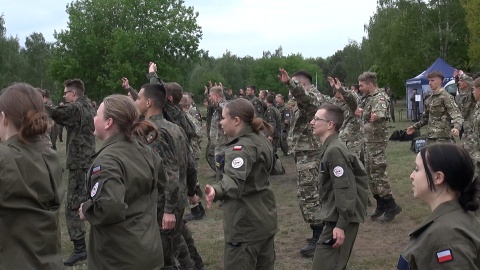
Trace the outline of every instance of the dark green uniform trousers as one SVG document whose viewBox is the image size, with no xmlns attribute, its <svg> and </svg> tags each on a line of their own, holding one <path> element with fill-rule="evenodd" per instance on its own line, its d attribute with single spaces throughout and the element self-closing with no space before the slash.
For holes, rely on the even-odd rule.
<svg viewBox="0 0 480 270">
<path fill-rule="evenodd" d="M 333 238 L 333 230 L 335 227 L 335 222 L 325 222 L 325 226 L 321 236 L 320 237 L 316 247 L 312 269 L 313 270 L 341 270 L 346 269 L 347 264 L 352 251 L 353 246 L 356 238 L 359 227 L 359 223 L 350 223 L 344 231 L 345 235 L 344 243 L 338 248 L 332 248 L 332 245 L 327 245 L 324 243 Z"/>
<path fill-rule="evenodd" d="M 274 235 L 266 239 L 254 242 L 232 243 L 225 243 L 224 260 L 224 269 L 233 270 L 273 270 L 274 268 L 275 257 L 274 240 Z"/>
</svg>

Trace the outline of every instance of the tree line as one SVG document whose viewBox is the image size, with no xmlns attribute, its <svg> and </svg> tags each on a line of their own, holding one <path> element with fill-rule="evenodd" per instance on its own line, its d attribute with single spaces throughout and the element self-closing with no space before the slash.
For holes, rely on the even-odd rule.
<svg viewBox="0 0 480 270">
<path fill-rule="evenodd" d="M 441 57 L 452 66 L 468 71 L 477 71 L 480 67 L 480 21 L 474 12 L 480 8 L 480 0 L 378 0 L 376 10 L 365 27 L 365 37 L 360 41 L 349 40 L 349 44 L 329 57 L 304 58 L 301 53 L 284 55 L 281 45 L 276 51 L 264 51 L 262 58 L 238 57 L 227 50 L 220 58 L 210 57 L 208 52 L 198 48 L 203 32 L 197 22 L 198 13 L 182 1 L 170 0 L 108 0 L 100 1 L 78 0 L 67 5 L 66 10 L 69 16 L 68 29 L 54 32 L 55 42 L 46 42 L 42 33 L 34 32 L 26 38 L 25 44 L 21 46 L 17 37 L 7 36 L 3 16 L 0 17 L 0 87 L 4 88 L 13 82 L 25 82 L 51 91 L 55 100 L 60 100 L 63 92 L 63 80 L 73 78 L 81 78 L 86 84 L 89 98 L 100 101 L 104 96 L 122 91 L 120 77 L 128 77 L 131 85 L 138 88 L 146 81 L 147 64 L 154 60 L 159 68 L 159 75 L 166 81 L 178 81 L 185 89 L 201 97 L 207 81 L 219 82 L 237 92 L 248 85 L 254 85 L 259 89 L 267 89 L 286 95 L 286 88 L 281 85 L 276 77 L 280 66 L 289 71 L 305 70 L 311 73 L 318 82 L 318 89 L 327 95 L 330 91 L 325 76 L 337 77 L 348 85 L 355 84 L 360 73 L 369 70 L 377 72 L 380 86 L 391 86 L 398 96 L 404 96 L 405 80 L 417 75 L 432 63 L 437 57 Z"/>
</svg>

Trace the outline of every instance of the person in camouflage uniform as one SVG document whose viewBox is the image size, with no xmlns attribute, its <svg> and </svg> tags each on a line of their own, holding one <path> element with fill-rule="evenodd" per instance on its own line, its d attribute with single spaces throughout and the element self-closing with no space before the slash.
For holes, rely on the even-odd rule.
<svg viewBox="0 0 480 270">
<path fill-rule="evenodd" d="M 331 77 L 328 77 L 328 81 L 331 86 L 336 89 L 334 96 L 336 100 L 334 104 L 335 105 L 341 108 L 344 114 L 344 121 L 342 126 L 339 132 L 339 137 L 342 141 L 346 143 L 348 149 L 354 153 L 360 159 L 361 150 L 363 142 L 363 138 L 361 135 L 361 123 L 360 118 L 355 116 L 355 112 L 358 107 L 359 98 L 355 91 L 348 90 L 342 86 L 340 81 Z"/>
<path fill-rule="evenodd" d="M 246 94 L 245 98 L 250 101 L 253 105 L 255 110 L 255 116 L 258 117 L 263 118 L 265 110 L 264 104 L 259 98 L 255 96 L 255 93 L 256 87 L 252 85 L 251 85 L 246 88 Z"/>
<path fill-rule="evenodd" d="M 390 102 L 388 97 L 384 90 L 378 88 L 376 82 L 376 74 L 372 72 L 365 72 L 358 77 L 360 89 L 364 94 L 359 107 L 355 112 L 356 116 L 361 118 L 365 137 L 365 165 L 368 177 L 370 188 L 377 203 L 376 211 L 371 215 L 372 220 L 378 220 L 384 222 L 390 222 L 402 211 L 401 207 L 397 205 L 393 196 L 386 170 L 387 166 L 385 151 L 387 144 L 388 136 L 387 123 L 389 114 L 389 110 L 388 106 Z"/>
<path fill-rule="evenodd" d="M 295 120 L 295 124 L 292 133 L 292 150 L 294 150 L 294 155 L 298 176 L 297 180 L 298 188 L 298 197 L 301 211 L 305 222 L 309 223 L 312 230 L 312 237 L 307 245 L 300 250 L 301 254 L 305 256 L 315 253 L 316 243 L 323 229 L 323 222 L 317 217 L 320 209 L 318 188 L 316 182 L 318 177 L 318 173 L 321 144 L 317 137 L 313 136 L 309 122 L 314 116 L 318 107 L 326 102 L 326 98 L 312 84 L 312 79 L 311 75 L 303 71 L 296 72 L 292 79 L 284 69 L 280 69 L 280 75 L 278 76 L 281 82 L 288 86 L 290 92 L 297 102 L 299 113 Z"/>
<path fill-rule="evenodd" d="M 449 142 L 451 142 L 451 135 L 458 136 L 464 120 L 452 95 L 445 91 L 441 84 L 444 78 L 443 74 L 437 70 L 428 74 L 429 84 L 432 91 L 432 95 L 425 99 L 425 108 L 420 121 L 407 128 L 407 134 L 411 134 L 415 131 L 426 125 L 427 125 L 427 139 L 426 144 Z M 453 129 L 450 127 L 453 123 Z"/>
<path fill-rule="evenodd" d="M 186 224 L 182 220 L 184 210 L 187 205 L 187 194 L 193 204 L 198 203 L 198 196 L 196 195 L 197 177 L 197 172 L 193 156 L 184 131 L 177 125 L 166 120 L 163 116 L 163 107 L 166 102 L 166 90 L 163 84 L 151 83 L 142 86 L 135 103 L 142 115 L 156 126 L 158 130 L 158 138 L 146 143 L 158 152 L 164 164 L 167 177 L 167 181 L 165 189 L 165 205 L 164 209 L 159 209 L 159 225 L 161 229 L 161 234 L 164 258 L 164 267 L 161 269 L 177 269 L 175 259 L 177 252 L 179 243 L 184 245 L 185 241 L 181 240 L 183 228 Z M 188 252 L 182 252 L 183 256 L 178 258 L 179 262 L 187 261 L 191 261 L 190 256 L 186 247 L 182 248 Z M 190 266 L 193 267 L 194 262 L 190 262 Z"/>
<path fill-rule="evenodd" d="M 461 113 L 464 120 L 462 127 L 462 131 L 460 135 L 463 147 L 470 153 L 472 152 L 472 149 L 468 149 L 471 145 L 465 142 L 469 141 L 468 137 L 472 135 L 471 123 L 470 119 L 473 115 L 475 110 L 476 102 L 475 98 L 473 94 L 473 79 L 462 72 L 461 76 L 455 76 L 458 77 L 458 86 L 459 94 L 455 96 L 455 101 Z"/>
<path fill-rule="evenodd" d="M 96 114 L 91 104 L 84 95 L 85 91 L 84 85 L 82 81 L 78 79 L 64 81 L 64 97 L 67 102 L 65 106 L 55 106 L 52 104 L 45 106 L 46 110 L 50 116 L 57 124 L 65 126 L 67 130 L 67 136 L 66 149 L 67 155 L 66 166 L 68 170 L 68 180 L 67 199 L 65 209 L 66 222 L 70 238 L 74 245 L 74 251 L 63 263 L 69 266 L 87 258 L 85 239 L 85 229 L 84 222 L 80 220 L 78 212 L 81 203 L 86 202 L 86 180 L 85 176 L 93 161 L 92 157 L 95 153 L 95 142 L 93 118 Z"/>
<path fill-rule="evenodd" d="M 287 106 L 289 110 L 289 127 L 287 136 L 288 154 L 290 154 L 294 153 L 293 134 L 293 130 L 295 126 L 296 120 L 298 119 L 299 115 L 299 111 L 296 100 L 295 99 L 291 99 L 287 102 Z"/>
<path fill-rule="evenodd" d="M 472 131 L 471 136 L 468 137 L 466 144 L 469 144 L 468 150 L 469 149 L 471 150 L 470 154 L 475 162 L 476 170 L 476 174 L 480 176 L 480 78 L 476 78 L 473 84 L 473 91 L 474 97 L 477 103 L 476 104 L 473 115 L 470 119 L 470 124 Z"/>
<path fill-rule="evenodd" d="M 277 94 L 275 98 L 276 104 L 276 106 L 279 111 L 281 115 L 281 124 L 282 128 L 281 131 L 280 141 L 279 145 L 285 157 L 288 153 L 288 145 L 287 141 L 288 133 L 290 125 L 289 126 L 290 120 L 290 111 L 286 105 L 285 106 L 285 101 L 283 95 L 279 94 Z"/>
<path fill-rule="evenodd" d="M 221 176 L 221 171 L 218 169 L 222 161 L 224 145 L 228 142 L 228 138 L 224 133 L 221 127 L 220 122 L 222 119 L 222 111 L 225 106 L 228 102 L 225 98 L 222 88 L 217 86 L 213 87 L 209 90 L 209 100 L 213 105 L 215 109 L 211 119 L 210 129 L 208 134 L 209 140 L 207 147 L 207 160 L 211 167 L 213 167 L 216 173 L 217 181 Z"/>
<path fill-rule="evenodd" d="M 281 115 L 278 109 L 273 105 L 275 97 L 272 95 L 267 95 L 266 99 L 265 97 L 265 102 L 267 109 L 264 117 L 265 121 L 271 125 L 273 129 L 272 133 L 268 136 L 267 135 L 268 139 L 272 142 L 273 152 L 274 150 L 274 155 L 276 154 L 280 139 L 281 133 Z"/>
</svg>

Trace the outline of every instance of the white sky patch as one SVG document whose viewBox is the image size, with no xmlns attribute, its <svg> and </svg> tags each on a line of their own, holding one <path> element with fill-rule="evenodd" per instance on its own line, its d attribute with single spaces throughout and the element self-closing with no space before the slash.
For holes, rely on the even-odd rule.
<svg viewBox="0 0 480 270">
<path fill-rule="evenodd" d="M 261 57 L 264 51 L 273 51 L 282 46 L 284 55 L 300 53 L 305 57 L 328 57 L 348 44 L 349 39 L 360 42 L 365 34 L 364 26 L 375 12 L 376 0 L 340 0 L 334 1 L 312 0 L 298 0 L 294 1 L 276 0 L 185 0 L 185 4 L 193 7 L 199 14 L 197 21 L 202 28 L 203 38 L 200 43 L 200 48 L 208 51 L 211 56 L 220 57 L 228 50 L 241 57 L 246 56 Z M 64 7 L 72 1 L 66 0 L 19 0 L 15 1 L 7 0 L 0 0 L 1 2 L 8 1 L 9 5 L 3 5 L 0 12 L 4 14 L 8 36 L 17 36 L 23 46 L 26 37 L 34 32 L 42 32 L 47 41 L 54 41 L 53 32 L 57 30 L 66 29 L 68 20 Z"/>
</svg>

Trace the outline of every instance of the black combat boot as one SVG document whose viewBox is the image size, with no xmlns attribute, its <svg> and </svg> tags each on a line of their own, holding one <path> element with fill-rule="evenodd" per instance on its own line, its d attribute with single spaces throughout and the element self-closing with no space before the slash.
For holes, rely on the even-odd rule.
<svg viewBox="0 0 480 270">
<path fill-rule="evenodd" d="M 191 211 L 184 219 L 187 221 L 198 220 L 202 220 L 205 215 L 205 210 L 201 202 L 198 202 L 198 205 L 190 209 Z"/>
<path fill-rule="evenodd" d="M 377 203 L 377 205 L 375 210 L 371 217 L 372 220 L 375 220 L 384 214 L 386 210 L 386 201 L 377 194 L 376 193 L 373 197 L 376 199 Z"/>
<path fill-rule="evenodd" d="M 383 198 L 386 204 L 385 213 L 383 217 L 380 221 L 383 222 L 390 222 L 394 220 L 395 216 L 401 212 L 402 210 L 402 208 L 398 205 L 396 204 L 395 200 L 392 195 L 389 195 Z"/>
<path fill-rule="evenodd" d="M 316 245 L 318 241 L 321 234 L 322 234 L 324 225 L 323 224 L 317 225 L 319 224 L 310 224 L 310 226 L 312 230 L 312 237 L 305 247 L 303 247 L 300 251 L 300 253 L 304 256 L 308 256 L 314 253 L 316 248 Z"/>
<path fill-rule="evenodd" d="M 72 266 L 78 262 L 82 261 L 87 259 L 87 254 L 86 247 L 85 238 L 83 238 L 79 240 L 73 240 L 74 245 L 74 249 L 71 255 L 64 261 L 64 265 L 67 266 Z"/>
</svg>

